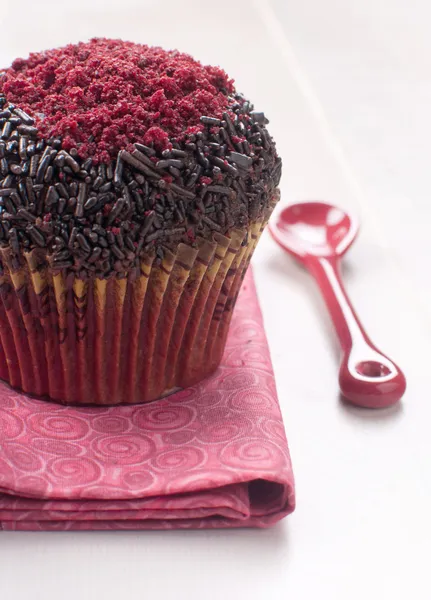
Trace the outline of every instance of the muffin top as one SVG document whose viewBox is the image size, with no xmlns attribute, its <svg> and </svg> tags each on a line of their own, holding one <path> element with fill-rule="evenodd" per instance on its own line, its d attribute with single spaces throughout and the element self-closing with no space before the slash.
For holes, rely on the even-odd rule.
<svg viewBox="0 0 431 600">
<path fill-rule="evenodd" d="M 254 111 L 252 104 L 236 92 L 233 81 L 218 67 L 204 66 L 186 54 L 118 40 L 94 39 L 89 42 L 33 54 L 26 59 L 18 59 L 0 74 L 0 247 L 9 249 L 9 268 L 19 268 L 23 260 L 21 252 L 35 250 L 48 259 L 51 269 L 73 271 L 81 277 L 123 277 L 139 267 L 140 259 L 145 253 L 155 253 L 160 260 L 165 249 L 174 249 L 181 242 L 193 245 L 198 237 L 211 238 L 214 231 L 227 235 L 232 228 L 245 228 L 262 215 L 272 201 L 281 173 L 281 161 L 266 127 L 267 121 L 263 113 Z"/>
</svg>

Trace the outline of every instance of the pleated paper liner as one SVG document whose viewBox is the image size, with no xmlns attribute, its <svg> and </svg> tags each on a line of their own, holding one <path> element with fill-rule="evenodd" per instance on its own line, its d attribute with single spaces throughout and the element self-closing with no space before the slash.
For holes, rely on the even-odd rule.
<svg viewBox="0 0 431 600">
<path fill-rule="evenodd" d="M 280 197 L 278 191 L 269 209 L 262 219 L 251 225 L 248 242 L 243 253 L 236 259 L 235 264 L 231 268 L 231 277 L 224 282 L 223 287 L 223 295 L 220 294 L 216 307 L 207 339 L 206 353 L 216 361 L 212 363 L 213 370 L 217 368 L 223 354 L 233 311 L 240 289 L 255 249 L 262 233 L 265 228 L 274 208 Z"/>
<path fill-rule="evenodd" d="M 10 250 L 0 249 L 5 270 L 0 277 L 0 377 L 23 391 L 64 403 L 109 405 L 123 403 L 147 402 L 193 384 L 211 374 L 217 367 L 221 360 L 232 313 L 241 283 L 257 243 L 277 199 L 262 219 L 256 220 L 248 231 L 233 230 L 228 238 L 216 233 L 212 241 L 198 239 L 195 248 L 180 243 L 176 253 L 165 252 L 163 261 L 156 264 L 152 256 L 142 260 L 139 277 L 82 280 L 73 276 L 52 272 L 44 257 L 35 251 L 25 254 L 25 266 L 14 272 Z"/>
</svg>

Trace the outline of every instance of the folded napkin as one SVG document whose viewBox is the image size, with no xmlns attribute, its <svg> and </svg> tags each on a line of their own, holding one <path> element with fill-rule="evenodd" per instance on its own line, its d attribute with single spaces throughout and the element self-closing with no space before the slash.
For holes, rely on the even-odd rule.
<svg viewBox="0 0 431 600">
<path fill-rule="evenodd" d="M 211 378 L 194 387 L 146 405 L 87 408 L 66 407 L 33 399 L 0 383 L 0 530 L 60 530 L 210 528 L 270 526 L 294 509 L 294 486 L 290 460 L 263 323 L 252 275 L 249 269 L 235 310 L 222 365 Z"/>
</svg>

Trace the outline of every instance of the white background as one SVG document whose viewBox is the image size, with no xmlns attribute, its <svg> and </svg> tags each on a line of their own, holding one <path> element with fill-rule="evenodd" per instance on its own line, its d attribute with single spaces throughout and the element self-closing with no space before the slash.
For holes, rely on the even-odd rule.
<svg viewBox="0 0 431 600">
<path fill-rule="evenodd" d="M 309 277 L 278 249 L 266 234 L 254 262 L 297 483 L 297 511 L 277 526 L 267 531 L 227 531 L 112 533 L 0 533 L 0 597 L 9 600 L 143 600 L 261 600 L 333 600 L 430 599 L 431 587 L 428 574 L 431 554 L 431 402 L 427 371 L 430 357 L 431 256 L 429 234 L 431 219 L 430 160 L 431 120 L 431 6 L 428 0 L 163 0 L 72 0 L 68 2 L 0 0 L 0 59 L 5 67 L 15 56 L 96 35 L 121 38 L 188 51 L 206 63 L 220 64 L 236 79 L 238 87 L 266 112 L 284 164 L 282 203 L 321 198 L 360 213 L 362 233 L 345 262 L 346 284 L 373 340 L 402 366 L 408 378 L 408 391 L 401 406 L 378 412 L 347 407 L 339 400 L 337 391 L 338 347 L 319 297 Z"/>
</svg>

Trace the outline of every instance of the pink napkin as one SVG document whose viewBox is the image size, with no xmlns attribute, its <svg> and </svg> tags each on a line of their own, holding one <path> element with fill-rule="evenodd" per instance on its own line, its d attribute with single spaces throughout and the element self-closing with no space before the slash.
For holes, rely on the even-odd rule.
<svg viewBox="0 0 431 600">
<path fill-rule="evenodd" d="M 236 307 L 222 365 L 212 377 L 199 385 L 147 405 L 94 408 L 64 407 L 31 398 L 0 383 L 0 530 L 33 530 L 160 529 L 183 528 L 267 527 L 294 510 L 294 485 L 288 448 L 278 402 L 273 371 L 252 275 L 249 269 Z"/>
</svg>

